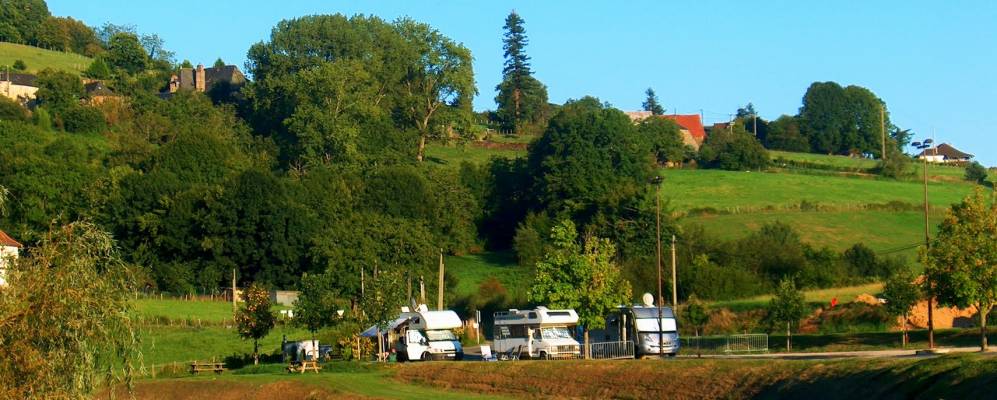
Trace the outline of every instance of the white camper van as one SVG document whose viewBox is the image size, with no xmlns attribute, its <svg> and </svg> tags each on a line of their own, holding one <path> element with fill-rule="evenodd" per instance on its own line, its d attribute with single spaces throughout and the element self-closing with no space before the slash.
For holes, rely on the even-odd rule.
<svg viewBox="0 0 997 400">
<path fill-rule="evenodd" d="M 580 344 L 574 337 L 573 333 L 578 322 L 578 314 L 573 310 L 549 310 L 542 306 L 532 310 L 518 310 L 514 309 L 494 313 L 493 345 L 495 352 L 502 358 L 511 352 L 532 358 L 548 359 L 563 358 L 578 358 L 580 354 Z"/>
<path fill-rule="evenodd" d="M 452 330 L 462 327 L 462 321 L 454 311 L 447 310 L 435 311 L 428 311 L 425 305 L 420 305 L 417 311 L 411 311 L 406 307 L 402 307 L 402 312 L 399 319 L 395 321 L 393 329 L 397 335 L 395 342 L 395 348 L 399 362 L 421 360 L 463 360 L 463 350 L 458 338 Z"/>
<path fill-rule="evenodd" d="M 676 320 L 673 311 L 670 307 L 662 307 L 660 313 L 662 319 L 658 320 L 659 313 L 658 308 L 652 305 L 621 306 L 606 316 L 606 328 L 590 335 L 598 340 L 617 341 L 629 341 L 634 342 L 635 356 L 642 357 L 663 355 L 674 356 L 678 353 L 680 346 Z"/>
</svg>

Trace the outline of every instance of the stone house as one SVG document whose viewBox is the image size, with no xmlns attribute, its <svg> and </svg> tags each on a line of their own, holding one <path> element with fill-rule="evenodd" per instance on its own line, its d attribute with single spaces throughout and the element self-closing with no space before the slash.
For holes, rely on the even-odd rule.
<svg viewBox="0 0 997 400">
<path fill-rule="evenodd" d="M 182 90 L 191 90 L 199 92 L 206 92 L 212 89 L 215 85 L 222 84 L 227 84 L 230 91 L 235 91 L 242 87 L 246 82 L 246 78 L 242 72 L 234 65 L 227 65 L 223 67 L 212 67 L 206 68 L 200 64 L 195 68 L 180 68 L 177 74 L 172 75 L 169 82 L 168 89 L 168 93 L 175 93 Z"/>
<path fill-rule="evenodd" d="M 31 74 L 11 73 L 8 71 L 0 71 L 0 94 L 12 100 L 24 103 L 34 99 L 38 88 L 36 81 L 37 77 Z"/>
</svg>

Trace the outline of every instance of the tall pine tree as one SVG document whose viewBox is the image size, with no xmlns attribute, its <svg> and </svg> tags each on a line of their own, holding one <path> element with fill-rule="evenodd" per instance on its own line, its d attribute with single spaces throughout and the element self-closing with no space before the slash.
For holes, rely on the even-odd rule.
<svg viewBox="0 0 997 400">
<path fill-rule="evenodd" d="M 528 39 L 525 32 L 524 20 L 513 10 L 505 20 L 503 44 L 505 60 L 503 70 L 503 81 L 495 88 L 499 92 L 495 100 L 498 105 L 498 117 L 503 129 L 511 130 L 519 134 L 524 123 L 536 122 L 543 116 L 543 112 L 547 104 L 547 91 L 545 86 L 534 78 L 530 66 L 530 58 L 525 52 L 525 48 L 528 43 Z"/>
<path fill-rule="evenodd" d="M 652 88 L 648 88 L 645 93 L 647 97 L 644 103 L 642 104 L 644 111 L 649 111 L 655 116 L 664 114 L 664 109 L 659 102 L 656 94 Z"/>
</svg>

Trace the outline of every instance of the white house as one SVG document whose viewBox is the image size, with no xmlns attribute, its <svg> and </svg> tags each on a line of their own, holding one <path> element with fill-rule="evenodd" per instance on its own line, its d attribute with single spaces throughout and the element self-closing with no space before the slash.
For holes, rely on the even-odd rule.
<svg viewBox="0 0 997 400">
<path fill-rule="evenodd" d="M 928 162 L 937 163 L 963 163 L 968 162 L 975 156 L 961 151 L 946 143 L 943 143 L 936 147 L 926 149 L 917 155 L 919 159 L 927 159 Z"/>
<path fill-rule="evenodd" d="M 8 265 L 19 256 L 19 252 L 23 245 L 13 239 L 0 229 L 0 286 L 6 286 L 6 273 Z"/>
</svg>

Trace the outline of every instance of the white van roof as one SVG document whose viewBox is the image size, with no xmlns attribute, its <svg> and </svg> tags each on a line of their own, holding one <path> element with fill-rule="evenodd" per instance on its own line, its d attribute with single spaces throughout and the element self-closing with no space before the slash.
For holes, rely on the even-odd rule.
<svg viewBox="0 0 997 400">
<path fill-rule="evenodd" d="M 570 325 L 577 324 L 578 320 L 578 316 L 574 309 L 556 310 L 550 310 L 545 307 L 541 306 L 533 310 L 523 310 L 511 309 L 508 311 L 499 311 L 494 314 L 494 320 L 496 325 L 514 325 L 533 324 L 544 325 L 551 324 Z"/>
<path fill-rule="evenodd" d="M 408 318 L 410 325 L 410 329 L 423 330 L 434 330 L 453 329 L 462 327 L 463 323 L 457 314 L 451 310 L 441 310 L 439 311 L 433 311 L 411 312 L 402 314 L 402 318 Z"/>
</svg>

